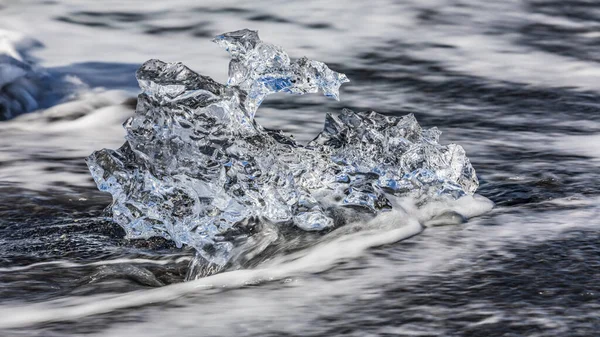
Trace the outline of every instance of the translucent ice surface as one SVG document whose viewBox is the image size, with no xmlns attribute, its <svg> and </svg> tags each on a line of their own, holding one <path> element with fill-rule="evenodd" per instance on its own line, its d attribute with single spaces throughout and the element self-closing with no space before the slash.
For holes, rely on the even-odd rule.
<svg viewBox="0 0 600 337">
<path fill-rule="evenodd" d="M 337 216 L 341 208 L 350 206 L 374 215 L 392 209 L 391 196 L 413 196 L 423 200 L 445 196 L 455 198 L 474 193 L 478 186 L 477 177 L 462 147 L 454 144 L 442 145 L 438 143 L 440 132 L 435 128 L 423 130 L 412 114 L 401 117 L 391 117 L 372 112 L 354 112 L 346 109 L 339 115 L 327 114 L 323 131 L 305 147 L 278 132 L 264 130 L 253 118 L 257 109 L 267 94 L 278 92 L 301 94 L 321 91 L 327 96 L 338 98 L 340 85 L 349 80 L 344 75 L 331 70 L 323 63 L 302 58 L 294 61 L 279 47 L 261 41 L 256 31 L 242 30 L 217 36 L 214 41 L 228 51 L 231 56 L 228 85 L 221 85 L 208 77 L 197 74 L 182 64 L 150 60 L 143 64 L 136 74 L 141 88 L 135 116 L 125 122 L 126 142 L 117 150 L 103 149 L 86 158 L 92 175 L 100 190 L 112 193 L 113 199 L 111 206 L 113 220 L 124 228 L 129 238 L 145 238 L 159 236 L 172 240 L 178 245 L 192 245 L 201 257 L 217 265 L 224 265 L 230 260 L 235 248 L 243 246 L 257 253 L 265 249 L 278 235 L 269 235 L 271 226 L 294 226 L 307 231 L 320 231 L 344 223 Z"/>
<path fill-rule="evenodd" d="M 332 71 L 322 62 L 310 60 L 304 57 L 292 62 L 287 54 L 281 47 L 260 41 L 256 31 L 246 29 L 219 35 L 213 41 L 228 51 L 232 59 L 229 66 L 229 76 L 228 85 L 237 86 L 248 93 L 248 97 L 245 102 L 245 106 L 252 118 L 266 95 L 277 92 L 284 92 L 300 94 L 315 93 L 320 89 L 329 97 L 339 99 L 339 89 L 342 84 L 349 81 L 345 75 Z"/>
</svg>

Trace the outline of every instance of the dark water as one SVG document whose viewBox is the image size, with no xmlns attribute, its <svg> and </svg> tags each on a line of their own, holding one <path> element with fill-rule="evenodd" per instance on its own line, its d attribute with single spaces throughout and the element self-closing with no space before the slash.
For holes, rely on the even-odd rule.
<svg viewBox="0 0 600 337">
<path fill-rule="evenodd" d="M 56 336 L 77 335 L 126 336 L 596 336 L 600 326 L 600 229 L 600 69 L 597 56 L 600 49 L 600 3 L 592 1 L 504 1 L 497 3 L 470 1 L 387 1 L 335 3 L 261 1 L 255 4 L 177 2 L 166 4 L 136 1 L 128 3 L 33 2 L 3 3 L 0 12 L 2 28 L 23 32 L 46 45 L 30 54 L 56 78 L 68 75 L 77 79 L 79 88 L 71 101 L 0 124 L 0 336 Z M 137 91 L 133 75 L 137 65 L 149 58 L 177 59 L 222 82 L 226 75 L 227 56 L 207 41 L 215 34 L 246 27 L 259 30 L 263 39 L 283 46 L 294 57 L 305 55 L 348 75 L 352 82 L 342 89 L 340 103 L 316 96 L 276 96 L 268 99 L 258 112 L 259 122 L 307 141 L 319 131 L 326 111 L 373 109 L 393 116 L 413 112 L 422 125 L 443 130 L 442 141 L 463 145 L 480 179 L 479 193 L 497 204 L 491 212 L 460 225 L 430 228 L 407 240 L 348 252 L 348 246 L 323 245 L 315 267 L 290 263 L 269 267 L 257 278 L 234 272 L 200 282 L 182 283 L 193 251 L 178 249 L 165 240 L 127 241 L 121 229 L 103 219 L 103 210 L 111 198 L 96 190 L 82 159 L 93 150 L 122 144 L 121 122 L 131 113 Z M 357 235 L 349 246 L 362 241 Z"/>
</svg>

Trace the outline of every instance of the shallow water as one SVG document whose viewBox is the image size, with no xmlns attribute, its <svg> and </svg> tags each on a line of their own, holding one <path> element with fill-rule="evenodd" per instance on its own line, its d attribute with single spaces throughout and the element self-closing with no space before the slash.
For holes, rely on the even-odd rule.
<svg viewBox="0 0 600 337">
<path fill-rule="evenodd" d="M 600 5 L 590 1 L 504 1 L 497 3 L 470 1 L 388 1 L 339 3 L 262 1 L 244 6 L 230 2 L 189 2 L 149 3 L 145 1 L 87 3 L 60 1 L 7 3 L 0 7 L 1 28 L 24 33 L 45 45 L 27 53 L 56 78 L 70 76 L 76 96 L 68 101 L 0 124 L 0 334 L 10 336 L 61 336 L 86 334 L 104 336 L 284 336 L 352 335 L 357 336 L 594 336 L 599 327 L 600 259 L 598 220 L 600 213 L 600 96 L 598 55 Z M 281 129 L 301 141 L 308 141 L 321 129 L 326 111 L 373 109 L 393 116 L 413 112 L 422 126 L 440 128 L 443 143 L 456 142 L 464 147 L 481 181 L 478 193 L 496 203 L 493 211 L 458 225 L 426 228 L 422 233 L 417 223 L 393 229 L 385 226 L 401 217 L 386 219 L 372 231 L 361 231 L 322 242 L 288 257 L 277 256 L 254 268 L 227 272 L 192 282 L 182 283 L 193 253 L 163 240 L 126 241 L 119 227 L 104 220 L 103 210 L 111 198 L 97 191 L 82 159 L 96 149 L 121 145 L 123 133 L 121 123 L 132 113 L 138 88 L 133 74 L 138 65 L 150 58 L 184 62 L 196 71 L 225 82 L 228 57 L 209 41 L 213 35 L 245 27 L 259 30 L 263 40 L 283 46 L 292 56 L 304 56 L 323 61 L 352 80 L 341 91 L 340 103 L 318 96 L 274 96 L 267 99 L 256 116 L 264 126 Z M 56 79 L 55 86 L 68 85 Z"/>
</svg>

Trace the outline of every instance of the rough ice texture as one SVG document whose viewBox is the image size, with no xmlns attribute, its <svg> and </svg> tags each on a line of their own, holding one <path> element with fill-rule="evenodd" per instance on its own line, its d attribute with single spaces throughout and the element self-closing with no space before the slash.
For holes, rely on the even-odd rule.
<svg viewBox="0 0 600 337">
<path fill-rule="evenodd" d="M 228 51 L 232 59 L 229 66 L 228 86 L 237 86 L 246 92 L 248 96 L 245 102 L 245 106 L 251 118 L 253 118 L 257 108 L 268 94 L 279 92 L 296 93 L 294 94 L 316 93 L 320 88 L 326 96 L 339 100 L 339 89 L 342 84 L 349 81 L 345 75 L 332 71 L 322 62 L 310 60 L 304 57 L 292 62 L 287 54 L 278 46 L 260 41 L 256 31 L 246 29 L 217 36 L 213 41 Z"/>
<path fill-rule="evenodd" d="M 223 85 L 196 73 L 181 64 L 151 60 L 143 64 L 136 74 L 141 88 L 135 116 L 125 122 L 126 143 L 117 150 L 106 149 L 94 152 L 86 161 L 100 190 L 112 193 L 113 199 L 111 206 L 113 220 L 125 228 L 128 238 L 145 238 L 160 236 L 174 241 L 178 246 L 191 245 L 206 260 L 222 266 L 229 261 L 236 245 L 255 234 L 245 229 L 250 222 L 262 222 L 281 226 L 294 225 L 306 231 L 318 231 L 333 227 L 337 223 L 333 215 L 337 207 L 354 206 L 376 214 L 390 209 L 389 196 L 417 195 L 425 198 L 447 195 L 454 198 L 474 193 L 478 186 L 476 175 L 462 147 L 454 144 L 440 145 L 438 140 L 440 133 L 436 128 L 422 129 L 412 114 L 401 117 L 391 117 L 372 112 L 355 112 L 345 109 L 338 117 L 327 113 L 323 131 L 308 145 L 302 146 L 278 132 L 264 130 L 253 118 L 256 110 L 266 95 L 281 91 L 298 94 L 321 91 L 337 99 L 340 85 L 348 80 L 345 75 L 332 71 L 323 63 L 302 58 L 293 63 L 281 48 L 261 41 L 256 31 L 243 30 L 220 35 L 214 40 L 231 54 L 228 85 Z M 324 202 L 323 194 L 341 196 L 336 203 Z M 252 248 L 260 250 L 266 246 L 264 242 Z"/>
</svg>

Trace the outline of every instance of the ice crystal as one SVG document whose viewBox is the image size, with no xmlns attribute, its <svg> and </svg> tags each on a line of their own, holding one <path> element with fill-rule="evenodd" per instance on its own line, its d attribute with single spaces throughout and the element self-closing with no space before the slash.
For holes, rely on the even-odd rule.
<svg viewBox="0 0 600 337">
<path fill-rule="evenodd" d="M 213 41 L 227 50 L 232 58 L 229 67 L 229 76 L 228 85 L 237 86 L 248 93 L 248 98 L 245 103 L 251 117 L 254 117 L 254 113 L 265 97 L 269 94 L 277 92 L 285 92 L 298 94 L 315 93 L 320 89 L 328 96 L 339 100 L 339 89 L 342 84 L 349 81 L 345 75 L 332 71 L 322 62 L 310 60 L 304 57 L 292 62 L 287 54 L 281 47 L 260 41 L 256 31 L 246 29 L 219 35 Z"/>
<path fill-rule="evenodd" d="M 336 226 L 335 211 L 339 207 L 354 206 L 376 214 L 392 207 L 387 197 L 411 194 L 429 197 L 447 195 L 455 198 L 474 193 L 478 186 L 476 175 L 461 146 L 453 144 L 444 146 L 437 143 L 440 133 L 436 128 L 422 129 L 412 114 L 401 117 L 391 117 L 372 112 L 356 113 L 346 109 L 338 116 L 327 114 L 323 131 L 308 145 L 302 146 L 278 132 L 265 130 L 253 119 L 256 110 L 266 95 L 280 91 L 299 94 L 321 91 L 337 99 L 340 85 L 348 80 L 345 75 L 332 71 L 323 63 L 302 58 L 293 63 L 281 48 L 261 41 L 256 31 L 242 30 L 217 36 L 214 41 L 231 54 L 228 85 L 223 85 L 194 72 L 180 63 L 167 63 L 157 60 L 146 61 L 136 73 L 141 89 L 135 115 L 123 124 L 127 132 L 125 145 L 116 150 L 106 149 L 94 152 L 86 161 L 100 190 L 112 193 L 113 199 L 111 206 L 113 220 L 124 228 L 129 238 L 145 238 L 159 236 L 172 240 L 178 245 L 192 245 L 200 256 L 217 265 L 224 265 L 230 260 L 234 248 L 258 234 L 249 223 L 268 223 L 280 226 L 293 225 L 308 231 L 318 231 Z M 263 235 L 268 241 L 255 240 L 252 249 L 260 251 L 277 238 L 272 235 Z M 340 195 L 338 203 L 324 202 L 323 195 Z"/>
</svg>

